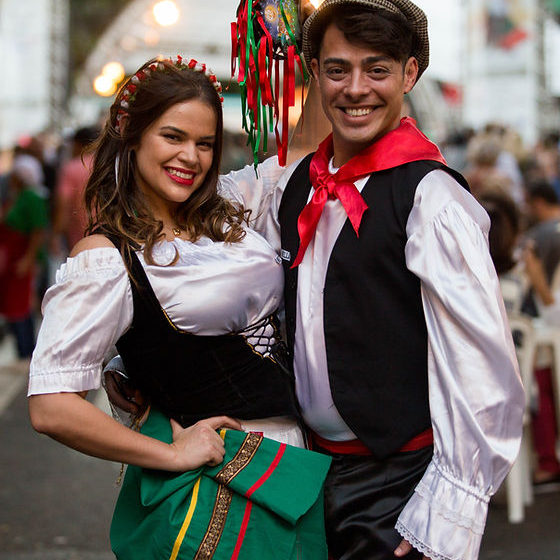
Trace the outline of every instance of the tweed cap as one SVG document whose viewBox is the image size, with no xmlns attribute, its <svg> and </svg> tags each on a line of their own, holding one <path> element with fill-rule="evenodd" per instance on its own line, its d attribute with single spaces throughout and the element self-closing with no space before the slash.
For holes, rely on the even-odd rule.
<svg viewBox="0 0 560 560">
<path fill-rule="evenodd" d="M 363 6 L 367 8 L 377 8 L 389 11 L 404 16 L 415 30 L 419 38 L 419 46 L 416 52 L 411 53 L 418 61 L 418 79 L 428 66 L 429 62 L 429 44 L 427 19 L 425 13 L 410 0 L 325 0 L 305 21 L 303 29 L 303 52 L 306 64 L 310 69 L 314 43 L 318 38 L 316 34 L 324 17 L 334 6 L 343 5 Z"/>
</svg>

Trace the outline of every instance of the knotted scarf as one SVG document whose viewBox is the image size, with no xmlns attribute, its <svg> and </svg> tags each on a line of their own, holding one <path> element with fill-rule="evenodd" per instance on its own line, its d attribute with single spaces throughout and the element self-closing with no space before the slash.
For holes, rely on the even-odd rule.
<svg viewBox="0 0 560 560">
<path fill-rule="evenodd" d="M 298 253 L 292 267 L 296 267 L 301 263 L 310 242 L 313 237 L 324 207 L 328 199 L 338 199 L 343 206 L 357 236 L 363 215 L 368 207 L 354 183 L 359 179 L 377 171 L 381 171 L 414 161 L 431 160 L 446 164 L 445 160 L 437 146 L 426 137 L 416 126 L 416 121 L 408 116 L 400 120 L 399 126 L 352 158 L 332 175 L 329 171 L 329 162 L 333 155 L 333 139 L 331 134 L 320 144 L 312 159 L 310 166 L 310 177 L 314 190 L 312 198 L 302 211 L 298 219 L 298 230 L 300 241 Z"/>
</svg>

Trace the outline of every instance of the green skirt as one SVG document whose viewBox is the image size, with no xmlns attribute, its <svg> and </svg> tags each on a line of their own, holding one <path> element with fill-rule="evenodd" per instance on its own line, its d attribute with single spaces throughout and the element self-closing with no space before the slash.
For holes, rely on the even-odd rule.
<svg viewBox="0 0 560 560">
<path fill-rule="evenodd" d="M 330 457 L 273 441 L 257 434 L 223 429 L 220 434 L 224 439 L 226 454 L 221 465 L 180 473 L 151 470 L 133 466 L 128 467 L 116 506 L 111 527 L 111 546 L 118 560 L 202 560 L 206 559 L 271 560 L 322 560 L 328 558 L 324 530 L 323 485 L 331 461 Z M 169 419 L 157 411 L 152 411 L 142 429 L 142 433 L 168 443 L 173 440 Z"/>
</svg>

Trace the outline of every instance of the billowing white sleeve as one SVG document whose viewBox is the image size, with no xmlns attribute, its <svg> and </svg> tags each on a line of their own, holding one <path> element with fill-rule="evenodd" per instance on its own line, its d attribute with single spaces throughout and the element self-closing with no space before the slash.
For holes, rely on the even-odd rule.
<svg viewBox="0 0 560 560">
<path fill-rule="evenodd" d="M 259 228 L 268 213 L 269 208 L 277 182 L 286 169 L 279 165 L 277 156 L 273 156 L 258 164 L 256 172 L 253 165 L 248 165 L 241 169 L 219 176 L 218 191 L 223 197 L 243 205 L 246 209 L 251 210 L 251 216 L 250 223 L 251 227 L 260 233 Z"/>
<path fill-rule="evenodd" d="M 278 162 L 278 157 L 274 156 L 259 164 L 256 173 L 253 166 L 249 165 L 238 171 L 233 171 L 226 175 L 221 175 L 219 179 L 218 192 L 225 198 L 241 204 L 247 209 L 251 210 L 250 224 L 251 228 L 263 235 L 275 249 L 279 239 L 277 219 L 277 214 L 282 194 L 290 176 L 301 160 L 299 160 L 287 167 L 281 167 Z"/>
<path fill-rule="evenodd" d="M 434 436 L 434 456 L 414 494 L 401 513 L 396 528 L 412 545 L 433 560 L 476 560 L 486 520 L 489 499 L 496 491 L 508 472 L 517 455 L 521 439 L 524 398 L 514 347 L 500 291 L 499 283 L 488 251 L 487 236 L 490 224 L 488 216 L 472 196 L 443 170 L 430 172 L 419 184 L 407 226 L 406 262 L 409 269 L 420 278 L 423 305 L 428 333 L 428 365 L 430 410 Z"/>
<path fill-rule="evenodd" d="M 28 395 L 64 392 L 76 392 L 98 389 L 101 384 L 101 372 L 104 358 L 132 322 L 133 310 L 132 294 L 126 269 L 118 250 L 114 248 L 104 247 L 84 251 L 73 258 L 69 258 L 57 273 L 56 283 L 48 290 L 43 301 L 43 319 L 30 366 Z"/>
</svg>

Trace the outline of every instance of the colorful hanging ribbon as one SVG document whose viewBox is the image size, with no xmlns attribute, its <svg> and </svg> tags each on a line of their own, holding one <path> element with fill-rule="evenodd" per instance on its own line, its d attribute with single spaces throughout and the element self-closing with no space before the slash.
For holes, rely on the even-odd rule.
<svg viewBox="0 0 560 560">
<path fill-rule="evenodd" d="M 251 145 L 255 168 L 258 163 L 258 154 L 261 147 L 266 153 L 268 146 L 268 134 L 274 132 L 280 165 L 284 166 L 286 162 L 289 133 L 289 109 L 295 105 L 296 61 L 302 78 L 302 101 L 304 86 L 307 76 L 298 44 L 297 33 L 297 0 L 241 0 L 237 13 L 237 21 L 231 23 L 231 69 L 233 79 L 237 70 L 237 79 L 241 92 L 242 114 L 242 125 L 248 136 L 248 144 Z M 271 32 L 271 21 L 276 13 L 277 20 L 275 32 Z M 283 59 L 282 72 L 278 61 Z M 282 94 L 282 103 L 280 103 L 280 90 Z M 281 91 L 279 82 L 283 84 Z"/>
</svg>

